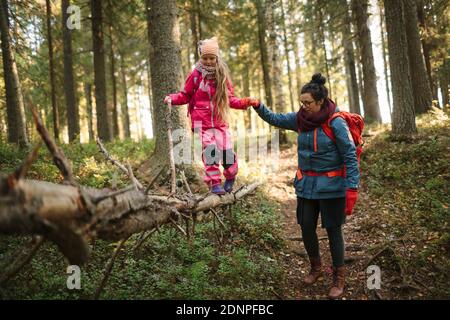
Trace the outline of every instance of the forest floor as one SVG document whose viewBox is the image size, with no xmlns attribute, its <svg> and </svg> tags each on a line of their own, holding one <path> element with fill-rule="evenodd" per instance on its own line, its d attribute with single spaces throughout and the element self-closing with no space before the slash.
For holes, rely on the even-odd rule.
<svg viewBox="0 0 450 320">
<path fill-rule="evenodd" d="M 366 138 L 362 162 L 362 176 L 358 202 L 353 215 L 348 218 L 343 228 L 346 251 L 345 260 L 347 268 L 346 289 L 342 299 L 368 300 L 373 299 L 435 299 L 450 298 L 450 250 L 449 227 L 450 220 L 448 183 L 449 179 L 450 125 L 448 118 L 441 114 L 441 120 L 428 116 L 418 121 L 419 135 L 409 143 L 391 141 L 385 127 L 379 127 Z M 297 163 L 297 149 L 295 145 L 280 152 L 279 170 L 267 176 L 270 197 L 278 203 L 277 211 L 282 220 L 283 237 L 286 241 L 286 250 L 279 255 L 284 267 L 286 280 L 283 291 L 278 294 L 284 299 L 327 299 L 327 294 L 332 282 L 331 260 L 326 230 L 321 228 L 319 219 L 318 235 L 325 274 L 314 285 L 306 286 L 301 281 L 309 273 L 309 262 L 301 237 L 301 231 L 296 219 L 296 198 L 292 182 Z M 371 265 L 379 266 L 381 273 L 380 288 L 369 290 L 368 283 L 373 283 L 371 276 L 374 272 L 366 268 Z"/>
</svg>

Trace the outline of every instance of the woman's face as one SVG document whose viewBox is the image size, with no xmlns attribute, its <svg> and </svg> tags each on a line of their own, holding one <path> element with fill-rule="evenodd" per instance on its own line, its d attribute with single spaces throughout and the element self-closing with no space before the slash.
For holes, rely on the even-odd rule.
<svg viewBox="0 0 450 320">
<path fill-rule="evenodd" d="M 308 113 L 315 113 L 319 111 L 320 111 L 322 105 L 324 100 L 322 99 L 318 101 L 315 101 L 310 93 L 305 93 L 301 94 L 300 99 L 301 107 L 305 109 Z"/>
<path fill-rule="evenodd" d="M 216 65 L 217 61 L 217 57 L 215 55 L 211 54 L 206 54 L 201 56 L 201 62 L 202 64 L 207 66 L 214 67 Z"/>
</svg>

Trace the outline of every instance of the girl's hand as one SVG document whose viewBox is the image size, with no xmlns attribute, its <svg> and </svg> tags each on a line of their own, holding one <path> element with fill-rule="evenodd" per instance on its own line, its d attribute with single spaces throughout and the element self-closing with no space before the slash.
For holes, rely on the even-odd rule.
<svg viewBox="0 0 450 320">
<path fill-rule="evenodd" d="M 169 104 L 171 101 L 171 99 L 169 95 L 165 97 L 164 100 L 164 104 Z"/>
</svg>

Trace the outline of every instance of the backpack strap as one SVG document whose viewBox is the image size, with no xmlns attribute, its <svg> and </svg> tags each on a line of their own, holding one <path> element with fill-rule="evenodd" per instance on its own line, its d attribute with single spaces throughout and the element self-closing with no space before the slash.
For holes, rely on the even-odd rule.
<svg viewBox="0 0 450 320">
<path fill-rule="evenodd" d="M 333 131 L 331 127 L 331 121 L 338 117 L 342 117 L 341 116 L 340 112 L 336 112 L 321 126 L 325 134 L 335 143 L 336 143 L 336 139 Z"/>
</svg>

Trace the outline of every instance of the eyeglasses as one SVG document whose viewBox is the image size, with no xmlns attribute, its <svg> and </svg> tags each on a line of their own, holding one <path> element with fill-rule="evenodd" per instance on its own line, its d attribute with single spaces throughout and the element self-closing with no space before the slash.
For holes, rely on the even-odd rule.
<svg viewBox="0 0 450 320">
<path fill-rule="evenodd" d="M 312 103 L 316 102 L 314 100 L 312 101 L 300 101 L 301 105 L 307 107 L 309 107 Z"/>
</svg>

